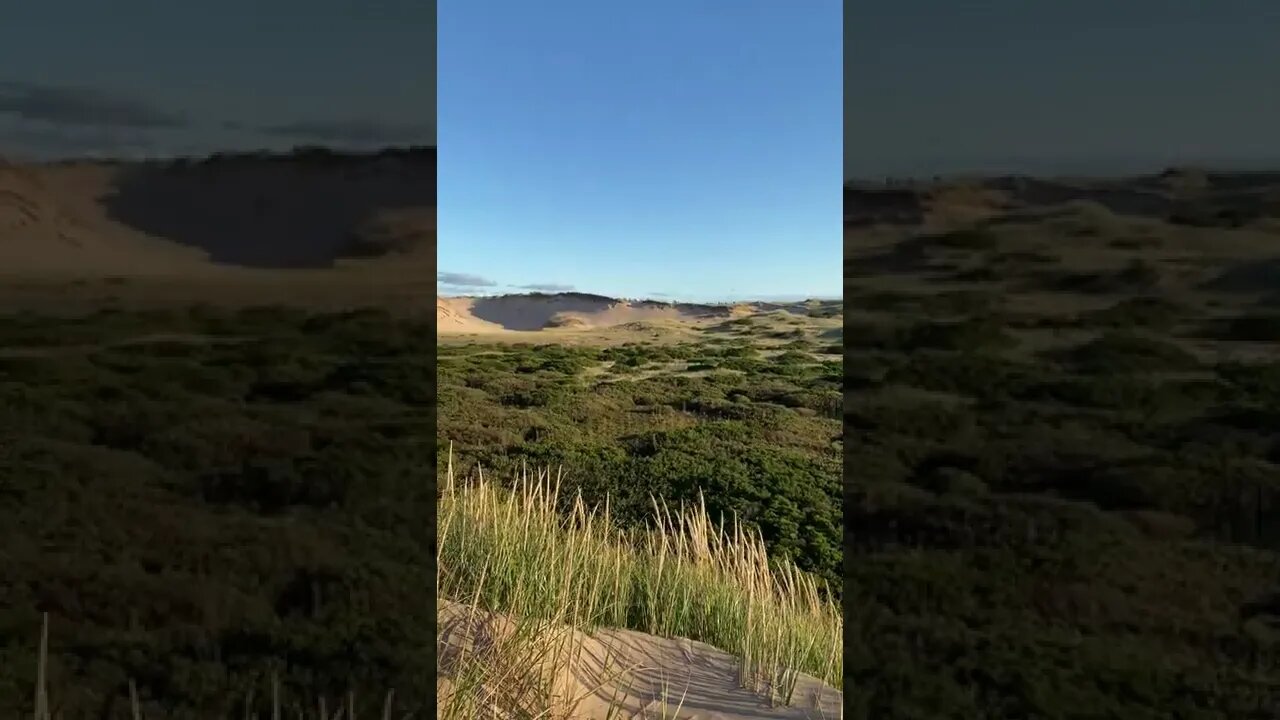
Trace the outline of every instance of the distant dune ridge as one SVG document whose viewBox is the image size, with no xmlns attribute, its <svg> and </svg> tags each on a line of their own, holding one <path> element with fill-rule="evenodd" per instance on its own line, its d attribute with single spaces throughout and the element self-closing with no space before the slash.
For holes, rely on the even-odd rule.
<svg viewBox="0 0 1280 720">
<path fill-rule="evenodd" d="M 1280 282 L 1280 172 L 1210 170 L 1173 167 L 1160 173 L 1115 178 L 999 176 L 848 182 L 844 188 L 844 228 L 846 295 L 850 295 L 850 282 L 894 284 L 899 290 L 907 279 L 929 288 L 972 289 L 986 285 L 1021 294 L 1023 303 L 1035 294 L 1060 300 L 1072 292 L 1077 300 L 1124 294 L 1209 294 L 1219 302 L 1265 304 Z"/>
<path fill-rule="evenodd" d="M 1007 211 L 1063 205 L 1074 202 L 1090 202 L 1118 215 L 1139 216 L 1183 225 L 1237 227 L 1268 218 L 1280 217 L 1280 172 L 1217 172 L 1193 168 L 1172 168 L 1157 174 L 1116 178 L 1040 178 L 1020 176 L 939 178 L 928 181 L 850 181 L 844 188 L 845 224 L 852 227 L 887 225 L 947 224 L 948 220 L 972 221 L 995 216 Z"/>
<path fill-rule="evenodd" d="M 445 334 L 524 332 L 551 330 L 596 329 L 632 325 L 639 323 L 673 323 L 699 325 L 775 310 L 806 311 L 813 302 L 825 302 L 839 306 L 839 301 L 812 301 L 800 303 L 766 303 L 710 304 L 630 300 L 580 293 L 532 293 L 491 296 L 438 297 L 436 314 L 438 333 Z"/>
<path fill-rule="evenodd" d="M 409 148 L 370 153 L 340 153 L 319 149 L 300 149 L 288 154 L 254 153 L 217 155 L 201 160 L 137 161 L 72 161 L 22 164 L 0 161 L 0 270 L 7 274 L 112 275 L 178 275 L 238 269 L 317 269 L 385 263 L 435 265 L 435 148 Z"/>
</svg>

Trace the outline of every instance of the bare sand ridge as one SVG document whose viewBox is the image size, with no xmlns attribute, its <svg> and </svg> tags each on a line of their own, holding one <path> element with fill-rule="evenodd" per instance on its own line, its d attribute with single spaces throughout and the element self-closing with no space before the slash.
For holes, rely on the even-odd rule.
<svg viewBox="0 0 1280 720">
<path fill-rule="evenodd" d="M 354 271 L 433 273 L 435 257 L 435 149 L 427 148 L 352 154 L 313 150 L 282 154 L 221 155 L 198 161 L 98 162 L 81 161 L 39 164 L 0 163 L 0 275 L 28 277 L 179 277 L 233 279 L 273 270 L 327 270 L 337 275 Z"/>
<path fill-rule="evenodd" d="M 578 293 L 524 294 L 485 297 L 441 297 L 436 300 L 438 334 L 486 334 L 559 330 L 588 330 L 637 325 L 679 325 L 695 327 L 780 309 L 802 310 L 808 308 L 806 304 L 743 303 L 727 305 L 626 300 Z"/>
<path fill-rule="evenodd" d="M 560 661 L 554 668 L 493 667 L 494 675 L 505 675 L 514 686 L 522 673 L 549 671 L 557 707 L 549 708 L 549 717 L 571 717 L 583 720 L 603 720 L 607 718 L 661 718 L 665 720 L 790 720 L 831 719 L 840 717 L 842 693 L 809 676 L 801 676 L 790 706 L 773 706 L 764 694 L 741 686 L 738 676 L 738 662 L 733 656 L 705 644 L 681 638 L 663 638 L 627 630 L 603 629 L 590 634 L 561 627 L 544 628 L 544 641 L 558 644 Z M 502 663 L 503 652 L 492 652 L 516 631 L 511 619 L 441 599 L 438 612 L 438 706 L 444 706 L 455 687 L 463 652 L 482 662 Z"/>
</svg>

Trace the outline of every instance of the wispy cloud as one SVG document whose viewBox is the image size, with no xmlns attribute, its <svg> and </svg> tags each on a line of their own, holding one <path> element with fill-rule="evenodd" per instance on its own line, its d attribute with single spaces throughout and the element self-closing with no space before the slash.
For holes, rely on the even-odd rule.
<svg viewBox="0 0 1280 720">
<path fill-rule="evenodd" d="M 133 158 L 149 156 L 157 150 L 154 138 L 130 128 L 110 128 L 55 126 L 44 123 L 19 123 L 12 126 L 0 127 L 0 152 L 30 159 L 39 159 L 65 157 L 114 158 Z"/>
<path fill-rule="evenodd" d="M 323 142 L 337 142 L 365 144 L 427 143 L 433 136 L 431 129 L 422 125 L 400 124 L 366 120 L 351 120 L 347 121 L 301 121 L 257 127 L 262 134 Z"/>
<path fill-rule="evenodd" d="M 65 125 L 111 128 L 171 128 L 186 125 L 186 120 L 181 114 L 170 111 L 135 97 L 96 88 L 47 85 L 28 82 L 0 81 L 0 114 L 12 115 L 25 120 Z"/>
<path fill-rule="evenodd" d="M 353 149 L 413 145 L 434 145 L 435 127 L 428 123 L 387 122 L 374 119 L 302 119 L 274 124 L 258 124 L 234 118 L 199 118 L 154 100 L 103 87 L 58 85 L 32 81 L 0 79 L 0 152 L 35 158 L 98 157 L 128 158 L 185 154 L 201 155 L 221 149 L 282 149 L 301 143 Z"/>
<path fill-rule="evenodd" d="M 437 284 L 458 288 L 478 288 L 493 287 L 497 285 L 494 281 L 480 276 L 466 273 L 444 272 L 437 272 Z"/>
</svg>

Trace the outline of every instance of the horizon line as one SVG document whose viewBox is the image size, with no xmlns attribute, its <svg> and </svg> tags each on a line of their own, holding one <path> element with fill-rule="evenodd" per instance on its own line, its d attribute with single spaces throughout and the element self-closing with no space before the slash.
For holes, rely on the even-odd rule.
<svg viewBox="0 0 1280 720">
<path fill-rule="evenodd" d="M 1280 172 L 1280 157 L 1272 159 L 1247 161 L 1239 159 L 1232 160 L 1138 161 L 1126 164 L 1122 160 L 1108 169 L 1099 164 L 1062 161 L 1029 162 L 1004 164 L 995 161 L 984 167 L 980 162 L 968 169 L 905 172 L 851 173 L 845 175 L 844 183 L 881 183 L 888 179 L 904 182 L 928 182 L 937 179 L 949 179 L 1011 177 L 1097 179 L 1134 178 L 1159 175 L 1171 171 L 1198 171 L 1210 173 L 1242 174 Z M 1093 168 L 1085 169 L 1085 164 L 1094 164 Z"/>
<path fill-rule="evenodd" d="M 663 303 L 703 303 L 772 302 L 843 301 L 843 295 L 805 294 L 793 294 L 746 296 L 719 296 L 715 299 L 660 293 L 645 295 L 609 294 L 576 290 L 544 291 L 522 289 L 507 292 L 501 291 L 473 291 L 452 293 L 437 291 L 437 299 L 444 299 L 494 297 L 516 297 L 523 296 L 536 297 L 581 296 L 624 301 L 643 301 Z"/>
</svg>

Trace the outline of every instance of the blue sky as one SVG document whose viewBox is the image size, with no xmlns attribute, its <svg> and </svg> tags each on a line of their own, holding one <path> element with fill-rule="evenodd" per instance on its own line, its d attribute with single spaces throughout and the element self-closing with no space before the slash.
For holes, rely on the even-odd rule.
<svg viewBox="0 0 1280 720">
<path fill-rule="evenodd" d="M 151 0 L 48 0 L 23 4 L 0 25 L 0 154 L 37 157 L 203 154 L 220 149 L 286 148 L 300 143 L 361 148 L 411 144 L 435 144 L 435 0 L 380 0 L 372 4 L 345 0 L 222 0 L 210 3 Z"/>
<path fill-rule="evenodd" d="M 842 25 L 839 0 L 664 0 L 616 4 L 591 0 L 467 0 L 439 4 L 439 267 L 442 294 L 565 289 L 619 296 L 714 300 L 791 296 L 839 297 L 841 290 Z"/>
<path fill-rule="evenodd" d="M 1181 164 L 1280 167 L 1280 4 L 1272 0 L 1076 0 L 1070 3 L 1017 0 L 896 0 L 892 2 L 859 2 L 847 21 L 845 71 L 846 177 L 872 177 L 943 174 L 969 171 L 1099 173 L 1142 171 Z"/>
</svg>

